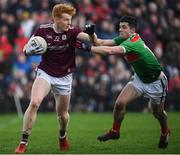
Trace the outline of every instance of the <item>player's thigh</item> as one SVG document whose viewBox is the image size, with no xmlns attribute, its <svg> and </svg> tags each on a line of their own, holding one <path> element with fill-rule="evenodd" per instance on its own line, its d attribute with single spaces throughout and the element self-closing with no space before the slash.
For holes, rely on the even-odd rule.
<svg viewBox="0 0 180 155">
<path fill-rule="evenodd" d="M 32 87 L 31 96 L 31 101 L 35 102 L 40 104 L 40 103 L 43 99 L 49 92 L 51 88 L 51 84 L 50 86 L 49 82 L 42 78 L 38 77 L 37 77 L 34 82 Z"/>
<path fill-rule="evenodd" d="M 65 95 L 55 94 L 54 97 L 55 97 L 56 107 L 56 111 L 59 113 L 64 113 L 68 112 L 70 103 L 71 94 Z"/>
<path fill-rule="evenodd" d="M 129 103 L 135 99 L 140 96 L 140 94 L 137 90 L 133 85 L 132 83 L 128 83 L 123 89 L 119 95 L 116 101 L 116 104 L 123 104 L 125 105 Z"/>
</svg>

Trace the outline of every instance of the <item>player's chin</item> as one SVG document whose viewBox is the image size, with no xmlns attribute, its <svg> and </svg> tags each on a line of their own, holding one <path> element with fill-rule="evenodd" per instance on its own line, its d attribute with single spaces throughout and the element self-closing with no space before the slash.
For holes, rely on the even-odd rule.
<svg viewBox="0 0 180 155">
<path fill-rule="evenodd" d="M 121 36 L 119 37 L 124 38 L 124 35 L 122 33 L 118 35 Z"/>
<path fill-rule="evenodd" d="M 121 33 L 120 36 L 122 39 L 127 39 L 128 38 L 126 34 Z"/>
<path fill-rule="evenodd" d="M 69 27 L 64 28 L 64 31 L 68 31 L 69 29 Z"/>
</svg>

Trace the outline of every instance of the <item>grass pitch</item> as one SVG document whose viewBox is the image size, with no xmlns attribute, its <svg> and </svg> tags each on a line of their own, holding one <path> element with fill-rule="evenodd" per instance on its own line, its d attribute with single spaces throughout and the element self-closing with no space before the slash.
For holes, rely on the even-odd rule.
<svg viewBox="0 0 180 155">
<path fill-rule="evenodd" d="M 59 154 L 63 153 L 74 154 L 140 154 L 153 154 L 151 153 L 160 154 L 180 154 L 180 112 L 168 112 L 169 120 L 171 131 L 171 135 L 169 141 L 169 145 L 167 149 L 162 150 L 157 148 L 158 143 L 160 134 L 160 128 L 158 122 L 153 118 L 152 114 L 148 113 L 145 114 L 141 113 L 127 113 L 121 128 L 121 136 L 119 140 L 113 140 L 105 142 L 101 142 L 97 141 L 97 137 L 103 133 L 108 131 L 111 127 L 112 123 L 112 113 L 71 113 L 71 120 L 69 125 L 68 136 L 70 144 L 70 150 L 67 152 L 63 152 L 59 151 L 58 146 L 57 140 L 58 134 L 58 126 L 55 113 L 39 113 L 37 119 L 35 126 L 33 128 L 29 141 L 28 149 L 27 154 Z M 22 119 L 18 119 L 16 114 L 5 114 L 0 116 L 0 154 L 10 154 L 14 153 L 14 149 L 18 144 L 21 137 Z"/>
</svg>

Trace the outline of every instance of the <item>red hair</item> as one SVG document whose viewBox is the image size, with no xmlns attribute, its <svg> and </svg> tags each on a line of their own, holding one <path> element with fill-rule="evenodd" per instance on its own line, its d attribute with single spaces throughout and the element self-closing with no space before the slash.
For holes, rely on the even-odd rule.
<svg viewBox="0 0 180 155">
<path fill-rule="evenodd" d="M 61 17 L 62 13 L 66 13 L 72 16 L 76 13 L 76 10 L 71 4 L 65 3 L 61 4 L 57 4 L 53 7 L 52 14 L 53 17 Z"/>
</svg>

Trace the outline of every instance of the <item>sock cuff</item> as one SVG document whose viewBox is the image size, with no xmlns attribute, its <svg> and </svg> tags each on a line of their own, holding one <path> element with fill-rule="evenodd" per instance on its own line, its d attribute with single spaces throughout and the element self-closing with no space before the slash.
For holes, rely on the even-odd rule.
<svg viewBox="0 0 180 155">
<path fill-rule="evenodd" d="M 27 145 L 28 143 L 29 142 L 21 141 L 20 144 L 24 144 Z"/>
<path fill-rule="evenodd" d="M 120 130 L 120 124 L 116 122 L 113 123 L 113 128 L 111 128 L 115 131 L 119 132 Z"/>
<path fill-rule="evenodd" d="M 161 128 L 161 133 L 164 134 L 168 133 L 169 129 L 168 127 L 164 128 Z"/>
<path fill-rule="evenodd" d="M 59 137 L 60 139 L 64 139 L 66 137 L 67 133 L 65 132 L 66 133 L 62 136 L 60 135 Z"/>
<path fill-rule="evenodd" d="M 28 141 L 29 135 L 25 133 L 22 134 L 22 138 L 21 142 L 23 142 L 27 143 Z"/>
</svg>

